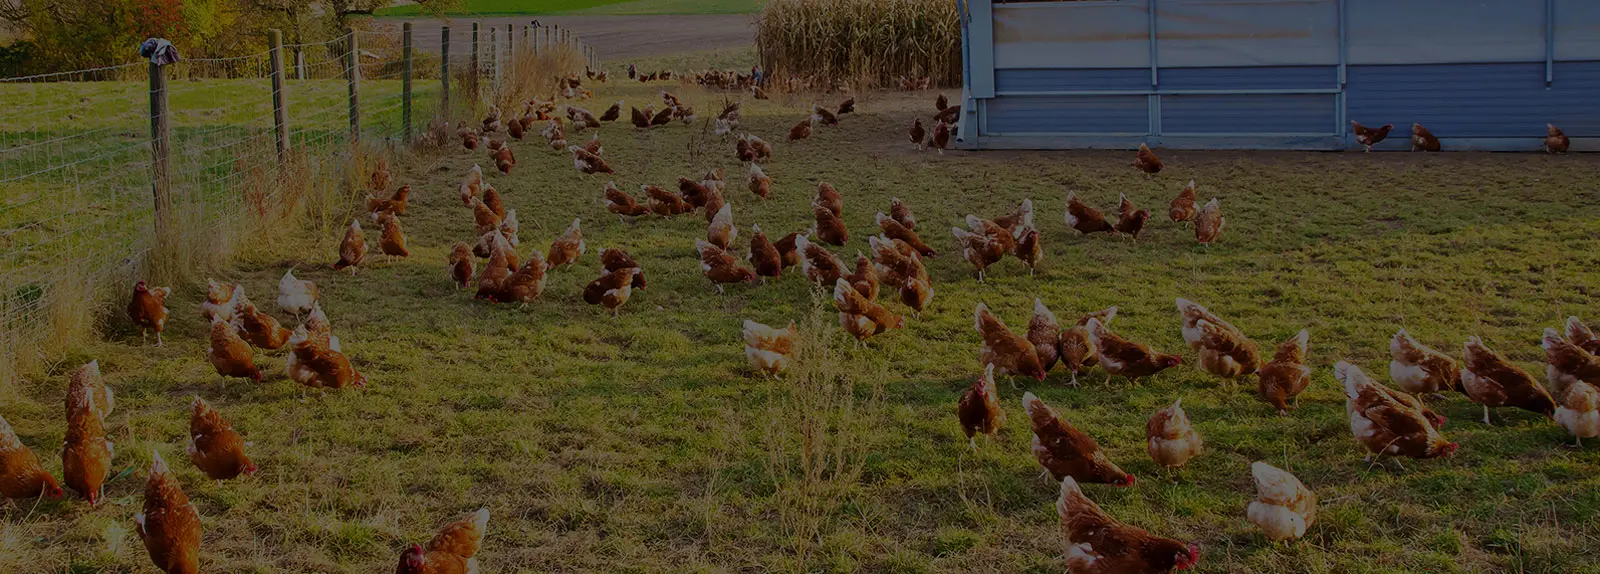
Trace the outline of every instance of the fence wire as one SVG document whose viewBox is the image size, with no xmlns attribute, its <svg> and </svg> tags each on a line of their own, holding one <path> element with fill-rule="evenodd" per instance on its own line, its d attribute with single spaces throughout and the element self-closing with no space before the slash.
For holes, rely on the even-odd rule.
<svg viewBox="0 0 1600 574">
<path fill-rule="evenodd" d="M 581 44 L 563 44 L 548 29 L 506 28 L 480 30 L 474 54 L 470 24 L 449 29 L 449 55 L 442 53 L 447 31 L 438 26 L 419 26 L 412 34 L 409 101 L 404 88 L 407 67 L 401 26 L 374 24 L 328 41 L 283 45 L 283 93 L 288 151 L 280 154 L 275 122 L 271 51 L 222 59 L 186 59 L 164 67 L 171 139 L 169 178 L 175 254 L 157 248 L 153 129 L 155 110 L 149 63 L 141 61 L 95 69 L 0 79 L 0 364 L 0 387 L 9 382 L 23 363 L 43 358 L 46 350 L 91 332 L 110 304 L 119 309 L 134 281 L 152 276 L 154 259 L 177 270 L 207 270 L 225 261 L 250 233 L 320 209 L 325 219 L 347 217 L 353 190 L 340 188 L 357 153 L 398 149 L 423 139 L 431 122 L 475 118 L 490 102 L 515 103 L 527 95 L 504 89 L 530 73 L 549 74 L 552 68 L 532 56 L 566 57 L 567 66 L 583 57 Z M 359 133 L 352 137 L 349 91 L 351 71 L 358 71 Z M 450 103 L 446 107 L 443 64 L 449 59 Z"/>
</svg>

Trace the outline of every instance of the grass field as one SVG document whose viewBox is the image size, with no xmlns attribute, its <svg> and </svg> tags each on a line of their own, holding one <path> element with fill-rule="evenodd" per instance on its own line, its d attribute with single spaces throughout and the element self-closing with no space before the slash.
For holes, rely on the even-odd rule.
<svg viewBox="0 0 1600 574">
<path fill-rule="evenodd" d="M 515 15 L 546 15 L 553 14 L 576 15 L 645 15 L 668 14 L 737 14 L 758 12 L 766 0 L 542 0 L 538 2 L 528 2 L 524 0 L 467 0 L 466 6 L 450 15 L 502 16 Z M 410 4 L 381 9 L 376 13 L 380 16 L 413 16 L 424 14 L 419 5 Z"/>
<path fill-rule="evenodd" d="M 1141 479 L 1133 489 L 1087 486 L 1088 495 L 1125 521 L 1202 546 L 1201 572 L 1600 572 L 1600 444 L 1577 451 L 1561 428 L 1530 413 L 1499 411 L 1493 428 L 1477 423 L 1478 408 L 1457 395 L 1440 404 L 1447 436 L 1463 445 L 1453 459 L 1370 466 L 1351 436 L 1330 366 L 1349 359 L 1384 381 L 1387 340 L 1399 326 L 1448 353 L 1474 334 L 1534 372 L 1543 373 L 1539 331 L 1569 315 L 1600 318 L 1600 195 L 1593 186 L 1594 156 L 1165 152 L 1169 170 L 1150 181 L 1130 168 L 1131 152 L 931 154 L 913 151 L 902 134 L 914 115 L 929 116 L 934 94 L 862 93 L 859 113 L 797 145 L 776 144 L 774 197 L 763 202 L 744 192 L 732 148 L 700 124 L 640 133 L 621 123 L 600 130 L 624 190 L 725 166 L 742 245 L 754 223 L 774 237 L 808 227 L 816 182 L 831 181 L 843 193 L 853 256 L 892 195 L 908 201 L 940 255 L 929 263 L 937 294 L 923 317 L 858 349 L 833 327 L 807 330 L 828 343 L 827 377 L 770 381 L 748 371 L 739 336 L 740 320 L 836 326 L 830 307 L 793 273 L 772 284 L 732 286 L 720 297 L 700 274 L 693 245 L 706 226 L 699 215 L 622 224 L 600 204 L 602 179 L 580 176 L 569 158 L 533 140 L 515 145 L 520 164 L 509 177 L 490 177 L 521 220 L 522 251 L 547 245 L 575 217 L 582 218 L 589 252 L 575 267 L 554 272 L 543 298 L 524 309 L 475 302 L 447 282 L 443 261 L 452 242 L 471 240 L 472 218 L 456 197 L 456 182 L 482 156 L 452 148 L 445 157 L 398 160 L 396 180 L 415 189 L 405 224 L 413 256 L 350 276 L 332 271 L 338 236 L 259 248 L 228 276 L 269 309 L 284 269 L 318 282 L 337 334 L 371 386 L 304 401 L 273 352 L 265 384 L 219 380 L 206 361 L 199 286 L 176 289 L 164 348 L 140 347 L 138 333 L 113 317 L 105 342 L 86 345 L 0 401 L 0 412 L 57 473 L 65 376 L 79 364 L 97 358 L 120 399 L 108 426 L 117 445 L 116 468 L 135 471 L 108 485 L 108 504 L 18 501 L 0 508 L 0 571 L 150 571 L 132 524 L 152 448 L 172 461 L 205 526 L 204 564 L 212 572 L 388 572 L 401 549 L 462 514 L 487 506 L 493 514 L 481 558 L 487 572 L 1060 572 L 1066 567 L 1054 507 L 1058 487 L 1040 478 L 1019 398 L 1030 389 L 1100 441 L 1112 459 Z M 1172 353 L 1183 347 L 1172 299 L 1181 295 L 1204 304 L 1267 345 L 1309 328 L 1315 382 L 1287 418 L 1253 399 L 1254 380 L 1228 384 L 1186 366 L 1134 385 L 1094 373 L 1073 389 L 1064 374 L 999 387 L 1010 419 L 997 441 L 971 453 L 952 414 L 956 398 L 981 371 L 970 314 L 981 300 L 1016 330 L 1024 327 L 1036 296 L 1064 318 L 1118 304 L 1118 331 Z M 1037 278 L 1009 259 L 978 284 L 946 231 L 966 214 L 998 215 L 1032 197 L 1048 250 Z M 1255 459 L 1290 469 L 1322 498 L 1320 519 L 1301 543 L 1270 544 L 1243 519 Z M 224 485 L 203 479 L 181 454 L 190 396 L 204 396 L 246 434 L 260 474 Z M 1181 397 L 1209 449 L 1181 471 L 1159 470 L 1145 455 L 1142 430 L 1149 414 Z M 1070 232 L 1060 218 L 1068 190 L 1108 210 L 1121 192 L 1159 215 L 1138 243 Z M 582 303 L 579 293 L 599 272 L 598 251 L 623 246 L 642 262 L 650 282 L 616 317 Z M 1158 214 L 1190 178 L 1199 180 L 1201 198 L 1220 197 L 1229 222 L 1222 240 L 1207 250 Z M 814 97 L 745 102 L 745 129 L 778 142 Z M 600 86 L 592 109 L 657 100 L 660 86 L 621 82 Z M 724 96 L 673 86 L 706 118 Z"/>
</svg>

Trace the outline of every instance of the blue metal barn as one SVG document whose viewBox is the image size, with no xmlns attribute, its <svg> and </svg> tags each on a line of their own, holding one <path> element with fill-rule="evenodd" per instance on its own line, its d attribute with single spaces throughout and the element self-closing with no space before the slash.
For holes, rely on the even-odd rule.
<svg viewBox="0 0 1600 574">
<path fill-rule="evenodd" d="M 1440 138 L 1446 150 L 1540 150 L 1548 121 L 1572 138 L 1572 150 L 1600 150 L 1600 0 L 1102 0 L 1010 2 L 1003 0 L 963 0 L 964 94 L 957 147 L 968 149 L 1134 148 L 1141 142 L 1164 148 L 1357 150 L 1349 121 L 1371 126 L 1395 123 L 1394 134 L 1376 149 L 1409 149 L 1410 124 L 1420 122 Z"/>
</svg>

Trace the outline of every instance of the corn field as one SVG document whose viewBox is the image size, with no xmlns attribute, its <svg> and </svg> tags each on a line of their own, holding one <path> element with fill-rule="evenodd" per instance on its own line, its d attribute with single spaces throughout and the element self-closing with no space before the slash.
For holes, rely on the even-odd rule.
<svg viewBox="0 0 1600 574">
<path fill-rule="evenodd" d="M 957 3 L 951 0 L 770 0 L 758 19 L 756 41 L 759 63 L 770 76 L 781 81 L 793 78 L 814 86 L 830 86 L 847 83 L 883 86 L 898 86 L 901 79 L 930 78 L 934 86 L 956 86 L 961 80 L 961 29 Z"/>
</svg>

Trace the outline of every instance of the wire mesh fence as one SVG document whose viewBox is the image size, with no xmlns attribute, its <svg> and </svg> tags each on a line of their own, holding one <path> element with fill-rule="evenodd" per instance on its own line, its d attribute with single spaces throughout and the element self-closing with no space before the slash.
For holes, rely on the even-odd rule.
<svg viewBox="0 0 1600 574">
<path fill-rule="evenodd" d="M 324 232 L 340 225 L 360 198 L 367 157 L 400 151 L 465 118 L 476 117 L 491 103 L 524 100 L 531 94 L 511 80 L 536 74 L 554 84 L 556 75 L 590 63 L 581 44 L 539 40 L 541 31 L 497 30 L 493 42 L 482 28 L 473 43 L 469 26 L 406 30 L 397 25 L 369 24 L 328 41 L 281 46 L 282 90 L 275 89 L 273 51 L 230 58 L 181 60 L 158 69 L 144 61 L 81 71 L 0 79 L 0 365 L 0 387 L 9 383 L 24 366 L 96 329 L 96 321 L 140 279 L 183 281 L 228 262 L 241 242 L 286 229 L 322 228 Z M 171 145 L 156 145 L 159 119 L 168 127 Z M 169 221 L 171 232 L 158 239 L 158 220 Z M 157 195 L 170 195 L 170 208 L 157 210 Z M 282 127 L 276 120 L 276 105 L 284 108 Z M 280 126 L 287 146 L 279 146 Z"/>
</svg>

